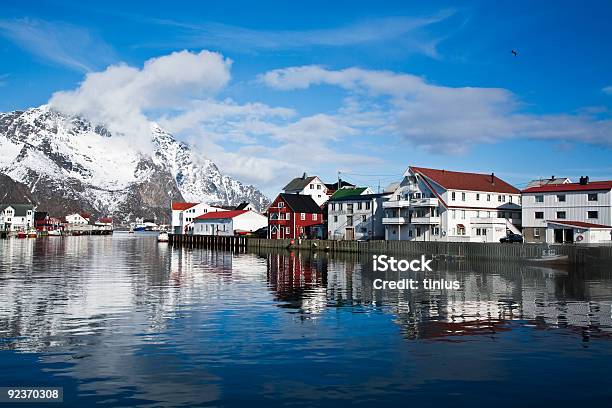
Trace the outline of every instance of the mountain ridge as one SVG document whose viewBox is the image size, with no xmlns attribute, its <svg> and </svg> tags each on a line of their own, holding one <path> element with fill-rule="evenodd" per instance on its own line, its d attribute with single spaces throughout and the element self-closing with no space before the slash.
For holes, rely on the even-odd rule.
<svg viewBox="0 0 612 408">
<path fill-rule="evenodd" d="M 94 124 L 82 117 L 68 116 L 54 110 L 47 104 L 40 107 L 0 114 L 0 192 L 8 198 L 26 197 L 37 202 L 39 209 L 60 216 L 77 211 L 87 211 L 97 216 L 108 215 L 126 223 L 138 217 L 156 218 L 160 222 L 169 223 L 170 201 L 194 201 L 222 205 L 236 205 L 246 200 L 262 211 L 270 201 L 255 186 L 245 184 L 221 173 L 215 163 L 199 154 L 190 146 L 176 139 L 155 123 L 151 123 L 151 151 L 146 153 L 130 144 L 130 140 L 123 136 L 114 135 L 103 126 Z"/>
</svg>

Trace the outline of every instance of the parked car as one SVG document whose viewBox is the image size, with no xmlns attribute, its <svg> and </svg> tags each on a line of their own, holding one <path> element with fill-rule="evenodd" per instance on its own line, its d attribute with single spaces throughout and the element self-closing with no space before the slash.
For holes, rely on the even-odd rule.
<svg viewBox="0 0 612 408">
<path fill-rule="evenodd" d="M 522 235 L 518 234 L 510 233 L 512 234 L 509 234 L 505 237 L 501 238 L 500 241 L 502 243 L 523 243 L 523 239 Z"/>
</svg>

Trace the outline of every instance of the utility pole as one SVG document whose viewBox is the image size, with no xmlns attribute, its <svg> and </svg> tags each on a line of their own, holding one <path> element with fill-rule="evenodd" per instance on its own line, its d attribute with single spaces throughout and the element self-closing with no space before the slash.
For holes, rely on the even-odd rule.
<svg viewBox="0 0 612 408">
<path fill-rule="evenodd" d="M 338 183 L 337 190 L 339 190 L 340 189 L 340 185 L 341 181 L 340 176 L 341 171 L 339 169 L 337 173 L 338 175 Z"/>
</svg>

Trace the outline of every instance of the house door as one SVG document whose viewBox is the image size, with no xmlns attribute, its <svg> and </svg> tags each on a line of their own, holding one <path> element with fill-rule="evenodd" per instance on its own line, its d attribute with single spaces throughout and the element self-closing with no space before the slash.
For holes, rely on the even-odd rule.
<svg viewBox="0 0 612 408">
<path fill-rule="evenodd" d="M 563 229 L 554 229 L 554 242 L 557 243 L 563 243 L 564 234 Z"/>
<path fill-rule="evenodd" d="M 573 229 L 564 229 L 564 242 L 569 243 L 573 243 L 573 238 L 574 234 L 573 233 Z"/>
<path fill-rule="evenodd" d="M 346 240 L 354 240 L 354 229 L 352 228 L 346 228 L 345 237 Z"/>
</svg>

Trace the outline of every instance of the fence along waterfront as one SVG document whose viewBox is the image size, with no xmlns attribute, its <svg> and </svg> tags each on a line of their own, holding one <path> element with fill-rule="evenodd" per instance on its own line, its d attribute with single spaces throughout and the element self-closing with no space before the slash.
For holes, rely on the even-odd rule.
<svg viewBox="0 0 612 408">
<path fill-rule="evenodd" d="M 591 246 L 576 244 L 549 245 L 545 244 L 509 244 L 487 243 L 401 241 L 351 241 L 271 239 L 224 236 L 179 235 L 170 234 L 170 244 L 228 250 L 288 249 L 311 250 L 334 252 L 387 254 L 428 254 L 441 257 L 473 259 L 518 261 L 540 257 L 544 250 L 552 250 L 561 255 L 568 255 L 570 264 L 583 264 L 595 262 L 612 262 L 612 245 Z"/>
</svg>

